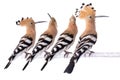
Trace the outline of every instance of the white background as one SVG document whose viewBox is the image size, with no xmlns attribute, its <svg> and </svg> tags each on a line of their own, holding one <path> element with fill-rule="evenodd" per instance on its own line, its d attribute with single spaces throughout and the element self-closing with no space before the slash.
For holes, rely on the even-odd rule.
<svg viewBox="0 0 120 80">
<path fill-rule="evenodd" d="M 120 12 L 119 7 L 120 9 L 119 1 L 117 0 L 58 0 L 8 0 L 4 0 L 0 1 L 0 53 L 0 79 L 3 80 L 26 80 L 24 79 L 31 80 L 120 80 L 120 75 L 119 77 L 120 71 L 120 59 L 119 57 L 115 58 L 100 58 L 102 57 L 96 58 L 81 58 L 76 65 L 72 74 L 64 74 L 63 72 L 67 65 L 69 61 L 69 58 L 65 59 L 64 60 L 63 56 L 59 57 L 59 56 L 51 61 L 44 70 L 41 73 L 40 69 L 44 63 L 44 59 L 42 58 L 38 58 L 33 61 L 26 69 L 23 73 L 22 69 L 23 67 L 26 62 L 23 55 L 19 57 L 14 61 L 13 62 L 7 70 L 3 70 L 7 62 L 8 57 L 12 54 L 12 52 L 18 43 L 20 38 L 24 35 L 25 31 L 25 28 L 16 25 L 15 22 L 23 17 L 32 17 L 35 21 L 46 20 L 47 22 L 48 23 L 37 24 L 36 27 L 37 36 L 36 41 L 39 37 L 39 35 L 47 29 L 49 20 L 50 20 L 47 14 L 48 13 L 52 14 L 50 15 L 56 18 L 58 25 L 58 34 L 56 38 L 58 37 L 60 33 L 64 31 L 67 28 L 70 16 L 74 13 L 76 8 L 80 8 L 80 7 L 83 2 L 87 4 L 88 3 L 92 3 L 94 7 L 96 10 L 96 15 L 104 15 L 111 16 L 108 18 L 96 18 L 96 29 L 98 33 L 98 40 L 96 44 L 92 49 L 93 51 L 98 52 L 102 52 L 106 53 L 109 52 L 115 54 L 113 53 L 119 52 L 120 44 L 120 40 L 119 36 L 120 32 L 119 28 L 120 26 L 120 19 L 119 21 L 120 16 Z M 79 31 L 78 35 L 77 36 L 74 45 L 68 50 L 73 52 L 76 45 L 79 37 L 82 32 L 84 31 L 85 25 L 83 20 L 77 19 L 77 24 Z M 63 53 L 60 54 L 63 55 Z"/>
</svg>

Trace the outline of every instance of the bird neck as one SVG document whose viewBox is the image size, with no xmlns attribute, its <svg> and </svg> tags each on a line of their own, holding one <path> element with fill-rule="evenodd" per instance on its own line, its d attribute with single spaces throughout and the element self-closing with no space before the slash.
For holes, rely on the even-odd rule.
<svg viewBox="0 0 120 80">
<path fill-rule="evenodd" d="M 95 24 L 95 20 L 93 19 L 88 20 L 87 18 L 86 23 L 86 29 L 91 30 L 96 30 Z"/>
<path fill-rule="evenodd" d="M 95 19 L 86 19 L 86 27 L 85 31 L 89 32 L 90 35 L 90 31 L 92 33 L 96 32 L 95 21 Z"/>
<path fill-rule="evenodd" d="M 82 37 L 89 34 L 97 34 L 95 24 L 95 19 L 86 19 L 85 22 L 86 22 L 86 26 L 85 30 L 82 34 L 81 37 Z"/>
<path fill-rule="evenodd" d="M 71 21 L 73 22 L 69 22 L 68 29 L 68 31 L 72 32 L 71 33 L 76 35 L 78 31 L 77 26 L 75 21 Z"/>
<path fill-rule="evenodd" d="M 50 24 L 47 30 L 47 32 L 55 37 L 57 33 L 57 25 L 55 24 L 51 25 Z"/>
<path fill-rule="evenodd" d="M 35 26 L 33 27 L 29 26 L 31 27 L 26 27 L 26 35 L 33 38 L 34 40 L 36 36 L 36 34 Z"/>
</svg>

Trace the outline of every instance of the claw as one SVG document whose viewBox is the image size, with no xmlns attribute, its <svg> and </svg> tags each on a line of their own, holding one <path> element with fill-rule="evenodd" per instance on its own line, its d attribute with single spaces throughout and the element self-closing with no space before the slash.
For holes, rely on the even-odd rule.
<svg viewBox="0 0 120 80">
<path fill-rule="evenodd" d="M 90 56 L 94 53 L 96 53 L 94 51 L 90 51 L 89 57 Z"/>
<path fill-rule="evenodd" d="M 92 51 L 87 51 L 84 55 L 86 58 L 88 56 L 89 57 L 94 53 L 96 52 Z"/>
<path fill-rule="evenodd" d="M 70 55 L 68 54 L 72 54 L 72 52 L 65 51 L 64 58 L 66 58 Z"/>
<path fill-rule="evenodd" d="M 45 58 L 50 55 L 50 52 L 45 51 L 45 53 L 44 58 Z"/>
<path fill-rule="evenodd" d="M 31 53 L 29 53 L 25 52 L 25 58 L 32 56 L 31 55 Z"/>
<path fill-rule="evenodd" d="M 32 55 L 28 57 L 27 60 L 28 61 L 32 62 L 33 58 Z"/>
</svg>

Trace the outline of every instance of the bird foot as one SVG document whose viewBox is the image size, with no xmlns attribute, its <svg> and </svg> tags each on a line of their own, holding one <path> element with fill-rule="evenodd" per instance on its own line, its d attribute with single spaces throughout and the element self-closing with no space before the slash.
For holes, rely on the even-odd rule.
<svg viewBox="0 0 120 80">
<path fill-rule="evenodd" d="M 29 53 L 25 52 L 25 58 L 29 58 L 31 55 L 31 53 Z"/>
<path fill-rule="evenodd" d="M 68 54 L 72 54 L 72 52 L 65 51 L 64 58 L 66 58 L 70 55 Z"/>
<path fill-rule="evenodd" d="M 44 58 L 48 58 L 46 57 L 50 56 L 50 52 L 45 51 L 45 52 Z"/>
<path fill-rule="evenodd" d="M 34 57 L 31 55 L 27 57 L 27 61 L 33 62 L 32 61 Z"/>
<path fill-rule="evenodd" d="M 86 51 L 84 55 L 84 57 L 89 57 L 94 53 L 96 52 L 93 51 Z"/>
</svg>

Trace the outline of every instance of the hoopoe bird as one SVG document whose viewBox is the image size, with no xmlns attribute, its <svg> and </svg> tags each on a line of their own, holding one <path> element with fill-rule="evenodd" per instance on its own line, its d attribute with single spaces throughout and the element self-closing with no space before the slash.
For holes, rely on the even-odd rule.
<svg viewBox="0 0 120 80">
<path fill-rule="evenodd" d="M 92 3 L 85 5 L 83 2 L 81 8 L 80 6 L 81 10 L 79 12 L 77 8 L 75 14 L 75 15 L 81 19 L 84 19 L 86 23 L 86 27 L 84 31 L 79 38 L 79 40 L 74 52 L 74 53 L 71 59 L 70 60 L 70 61 L 67 67 L 64 72 L 65 73 L 72 73 L 73 69 L 74 69 L 75 63 L 77 63 L 81 55 L 86 53 L 87 51 L 89 52 L 89 56 L 94 52 L 89 50 L 91 49 L 94 44 L 95 46 L 95 44 L 97 40 L 97 34 L 95 24 L 95 18 L 106 17 L 110 17 L 108 16 L 102 15 L 96 16 L 96 9 L 95 11 L 93 6 L 92 8 Z"/>
<path fill-rule="evenodd" d="M 30 57 L 28 57 L 27 61 L 28 59 L 28 61 L 24 67 L 23 70 L 25 70 L 25 69 L 29 63 L 29 62 L 33 62 L 32 61 L 36 55 L 36 54 L 44 52 L 47 54 L 49 52 L 45 51 L 48 50 L 50 46 L 52 46 L 53 43 L 57 34 L 57 23 L 54 17 L 51 17 L 49 13 L 48 14 L 49 16 L 51 20 L 50 20 L 48 28 L 40 37 L 38 41 L 33 49 L 32 53 Z"/>
<path fill-rule="evenodd" d="M 21 38 L 18 45 L 17 46 L 14 50 L 12 55 L 8 58 L 9 62 L 7 64 L 4 69 L 7 69 L 11 63 L 16 57 L 16 55 L 17 57 L 19 53 L 20 54 L 25 53 L 27 55 L 24 57 L 27 57 L 29 53 L 27 52 L 34 46 L 35 40 L 36 35 L 35 24 L 44 22 L 46 21 L 42 21 L 34 22 L 35 21 L 31 18 L 29 18 L 27 17 L 26 19 L 22 18 L 20 22 L 20 20 L 16 21 L 16 25 L 18 25 L 26 27 L 26 34 L 22 37 Z"/>
<path fill-rule="evenodd" d="M 96 15 L 95 17 L 96 12 L 92 6 L 92 4 L 91 3 L 86 5 L 83 3 L 81 7 L 81 11 L 80 9 L 79 14 L 77 17 L 81 18 L 79 19 L 84 19 L 86 23 L 86 27 L 84 31 L 81 35 L 80 37 L 77 45 L 73 55 L 71 59 L 70 60 L 69 64 L 65 70 L 64 73 L 72 73 L 74 67 L 76 62 L 77 62 L 81 55 L 85 53 L 86 51 L 90 50 L 95 43 L 96 43 L 97 39 L 97 35 L 95 23 L 95 19 Z"/>
<path fill-rule="evenodd" d="M 56 43 L 53 47 L 51 51 L 51 53 L 45 55 L 45 59 L 46 61 L 42 68 L 41 67 L 41 72 L 43 70 L 49 61 L 51 61 L 55 54 L 60 53 L 64 51 L 65 53 L 64 57 L 68 55 L 70 52 L 67 51 L 72 45 L 74 42 L 76 35 L 78 31 L 76 23 L 76 18 L 72 15 L 70 18 L 68 28 L 61 34 Z"/>
</svg>

